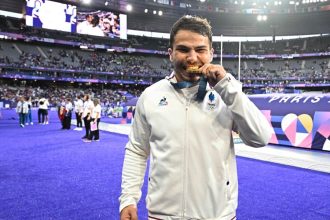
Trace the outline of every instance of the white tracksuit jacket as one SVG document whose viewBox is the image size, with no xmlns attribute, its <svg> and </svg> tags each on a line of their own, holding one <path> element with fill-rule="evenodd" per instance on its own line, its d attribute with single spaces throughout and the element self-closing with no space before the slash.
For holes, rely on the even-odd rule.
<svg viewBox="0 0 330 220">
<path fill-rule="evenodd" d="M 122 177 L 122 192 L 120 198 L 120 210 L 131 204 L 137 204 L 141 196 L 141 191 L 148 157 L 150 156 L 150 163 L 148 183 L 148 194 L 146 199 L 149 216 L 160 219 L 190 219 L 225 220 L 234 218 L 236 214 L 238 191 L 237 172 L 232 130 L 238 131 L 245 144 L 255 147 L 261 147 L 267 144 L 271 136 L 271 128 L 267 120 L 257 108 L 242 91 L 241 84 L 229 73 L 213 89 L 208 91 L 202 103 L 195 100 L 197 88 L 189 88 L 195 96 L 190 98 L 180 90 L 175 89 L 170 83 L 170 79 L 164 79 L 147 88 L 142 94 L 139 99 L 132 128 L 126 148 Z"/>
</svg>

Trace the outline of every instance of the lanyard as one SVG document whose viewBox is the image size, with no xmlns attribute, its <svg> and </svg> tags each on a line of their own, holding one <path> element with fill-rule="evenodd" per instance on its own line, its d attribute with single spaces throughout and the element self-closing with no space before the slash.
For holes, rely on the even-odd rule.
<svg viewBox="0 0 330 220">
<path fill-rule="evenodd" d="M 200 81 L 199 79 L 198 85 L 199 85 L 196 99 L 199 101 L 203 101 L 204 98 L 206 94 L 207 80 L 205 77 L 206 76 L 201 76 Z M 196 84 L 191 82 L 185 81 L 180 81 L 182 82 L 175 83 L 171 82 L 171 83 L 175 89 L 181 89 L 190 87 Z"/>
</svg>

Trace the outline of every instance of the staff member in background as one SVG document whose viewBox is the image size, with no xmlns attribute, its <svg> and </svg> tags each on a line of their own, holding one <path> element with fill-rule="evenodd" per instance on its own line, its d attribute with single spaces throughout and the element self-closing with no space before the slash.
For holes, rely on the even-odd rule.
<svg viewBox="0 0 330 220">
<path fill-rule="evenodd" d="M 90 123 L 91 125 L 91 129 L 90 136 L 86 139 L 82 141 L 86 142 L 91 142 L 92 140 L 97 141 L 99 141 L 99 126 L 101 115 L 101 107 L 99 99 L 94 99 L 93 102 L 94 107 L 93 107 L 91 115 L 91 121 Z M 92 129 L 94 127 L 96 128 Z"/>
<path fill-rule="evenodd" d="M 137 204 L 140 199 L 147 161 L 150 156 L 147 203 L 149 219 L 183 220 L 192 219 L 227 220 L 235 219 L 238 199 L 238 186 L 235 154 L 232 131 L 239 131 L 240 137 L 247 146 L 261 147 L 267 144 L 271 136 L 271 127 L 264 116 L 242 91 L 242 85 L 220 65 L 211 63 L 213 55 L 211 27 L 206 19 L 192 16 L 184 16 L 177 21 L 172 28 L 170 36 L 170 46 L 168 50 L 174 70 L 170 76 L 150 86 L 143 92 L 138 101 L 134 121 L 126 148 L 122 174 L 122 190 L 120 198 L 120 220 L 137 220 Z"/>
<path fill-rule="evenodd" d="M 82 116 L 85 126 L 85 130 L 86 132 L 84 136 L 82 138 L 83 140 L 88 138 L 90 134 L 90 126 L 91 114 L 90 116 L 93 107 L 93 103 L 90 99 L 90 97 L 87 93 L 86 95 L 85 93 L 84 98 L 83 112 Z"/>
</svg>

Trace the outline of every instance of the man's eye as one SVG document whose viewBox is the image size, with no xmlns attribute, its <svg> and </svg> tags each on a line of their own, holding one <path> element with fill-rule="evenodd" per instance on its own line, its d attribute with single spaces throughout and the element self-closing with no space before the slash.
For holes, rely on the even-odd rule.
<svg viewBox="0 0 330 220">
<path fill-rule="evenodd" d="M 207 50 L 205 49 L 199 49 L 197 50 L 196 51 L 196 52 L 201 53 L 205 52 Z"/>
<path fill-rule="evenodd" d="M 183 53 L 189 52 L 189 49 L 181 48 L 176 49 L 181 52 L 185 52 Z"/>
</svg>

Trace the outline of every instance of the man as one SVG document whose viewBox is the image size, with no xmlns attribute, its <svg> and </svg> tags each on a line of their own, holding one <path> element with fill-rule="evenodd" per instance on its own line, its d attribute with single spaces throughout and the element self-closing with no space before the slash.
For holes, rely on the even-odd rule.
<svg viewBox="0 0 330 220">
<path fill-rule="evenodd" d="M 146 199 L 149 219 L 187 219 L 230 220 L 236 218 L 236 213 L 238 193 L 237 173 L 232 131 L 237 131 L 245 144 L 255 147 L 261 147 L 267 144 L 272 133 L 269 124 L 263 115 L 242 91 L 242 85 L 220 65 L 211 64 L 213 53 L 211 28 L 207 20 L 198 17 L 186 16 L 179 19 L 171 29 L 169 55 L 174 67 L 174 71 L 171 76 L 156 83 L 145 90 L 140 97 L 137 104 L 134 121 L 126 148 L 122 178 L 122 192 L 120 198 L 120 214 L 121 220 L 128 219 L 137 220 L 137 210 L 136 205 L 140 199 L 147 159 L 150 155 L 150 163 L 148 183 L 148 194 Z M 206 79 L 208 83 L 206 94 L 203 85 Z"/>
<path fill-rule="evenodd" d="M 86 14 L 85 17 L 85 21 L 82 22 L 78 24 L 77 29 L 77 33 L 84 34 L 88 34 L 90 29 L 92 28 L 92 25 L 93 15 L 89 14 Z"/>
<path fill-rule="evenodd" d="M 91 25 L 92 23 L 92 27 L 87 34 L 95 36 L 99 36 L 104 37 L 105 35 L 105 34 L 102 30 L 100 26 L 100 20 L 99 16 L 95 14 L 94 16 L 93 14 L 93 19 Z"/>
</svg>

